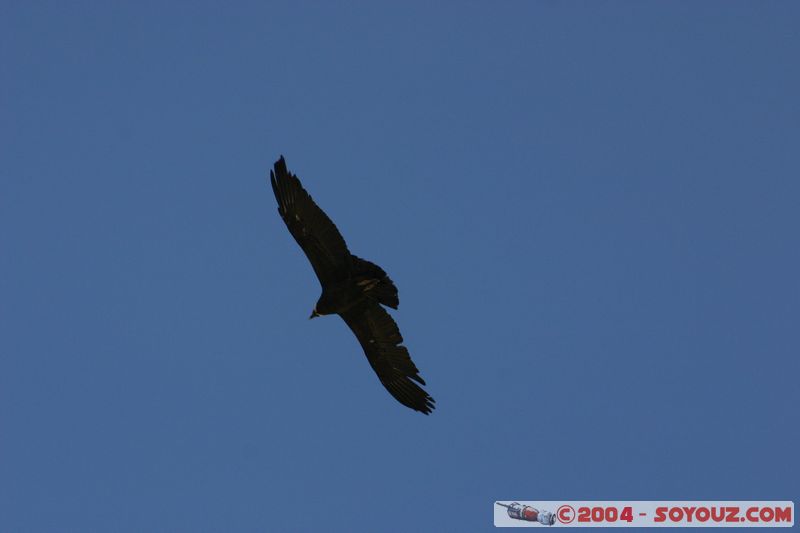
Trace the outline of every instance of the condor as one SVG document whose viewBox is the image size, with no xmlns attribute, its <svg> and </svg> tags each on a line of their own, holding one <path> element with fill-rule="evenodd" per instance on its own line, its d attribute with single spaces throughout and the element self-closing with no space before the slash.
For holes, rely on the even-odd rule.
<svg viewBox="0 0 800 533">
<path fill-rule="evenodd" d="M 278 212 L 292 235 L 306 255 L 321 284 L 322 293 L 309 318 L 325 315 L 338 314 L 353 332 L 361 345 L 371 366 L 388 392 L 403 405 L 427 415 L 434 409 L 434 399 L 419 385 L 426 385 L 403 343 L 398 326 L 383 306 L 397 309 L 399 303 L 397 287 L 379 266 L 351 254 L 343 238 L 334 224 L 305 190 L 297 176 L 288 171 L 282 155 L 270 173 L 271 183 L 278 205 Z"/>
</svg>

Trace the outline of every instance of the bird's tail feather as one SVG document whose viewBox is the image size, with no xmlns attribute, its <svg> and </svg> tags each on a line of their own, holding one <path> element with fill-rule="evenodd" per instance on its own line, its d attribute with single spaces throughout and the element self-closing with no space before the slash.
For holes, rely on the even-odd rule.
<svg viewBox="0 0 800 533">
<path fill-rule="evenodd" d="M 365 291 L 375 298 L 380 303 L 396 310 L 399 305 L 398 291 L 392 280 L 388 276 L 380 267 L 371 262 L 352 255 L 352 259 L 355 277 L 358 283 L 365 287 Z"/>
</svg>

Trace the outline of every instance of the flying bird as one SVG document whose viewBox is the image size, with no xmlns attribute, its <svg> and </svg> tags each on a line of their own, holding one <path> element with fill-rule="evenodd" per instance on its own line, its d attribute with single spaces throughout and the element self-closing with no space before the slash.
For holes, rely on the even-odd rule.
<svg viewBox="0 0 800 533">
<path fill-rule="evenodd" d="M 361 345 L 369 363 L 388 392 L 403 405 L 428 415 L 433 409 L 435 401 L 420 385 L 426 385 L 409 354 L 396 323 L 383 306 L 397 309 L 399 302 L 397 288 L 382 268 L 351 253 L 336 226 L 305 190 L 297 176 L 288 171 L 282 155 L 270 173 L 271 184 L 278 204 L 278 212 L 292 235 L 306 255 L 321 284 L 322 292 L 309 318 L 337 313 L 353 332 Z"/>
</svg>

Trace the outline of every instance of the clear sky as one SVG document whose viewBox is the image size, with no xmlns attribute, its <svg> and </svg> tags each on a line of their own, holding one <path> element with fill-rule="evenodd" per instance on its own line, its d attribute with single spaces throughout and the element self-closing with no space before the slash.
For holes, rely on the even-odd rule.
<svg viewBox="0 0 800 533">
<path fill-rule="evenodd" d="M 800 266 L 800 8 L 796 2 L 421 2 L 417 3 L 105 2 L 6 1 L 0 4 L 0 532 L 351 531 L 489 531 L 495 500 L 798 499 Z M 401 307 L 393 314 L 439 408 L 427 417 L 402 407 L 381 387 L 352 334 L 337 316 L 307 321 L 320 290 L 310 266 L 277 214 L 267 172 L 280 153 L 341 230 L 353 252 L 382 266 L 399 286 Z"/>
</svg>

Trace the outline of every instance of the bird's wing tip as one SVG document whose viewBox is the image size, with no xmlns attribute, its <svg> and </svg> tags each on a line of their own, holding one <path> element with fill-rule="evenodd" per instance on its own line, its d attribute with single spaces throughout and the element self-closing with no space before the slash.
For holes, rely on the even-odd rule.
<svg viewBox="0 0 800 533">
<path fill-rule="evenodd" d="M 279 175 L 288 174 L 288 169 L 283 155 L 280 155 L 279 159 L 274 163 L 274 167 L 275 173 Z"/>
</svg>

